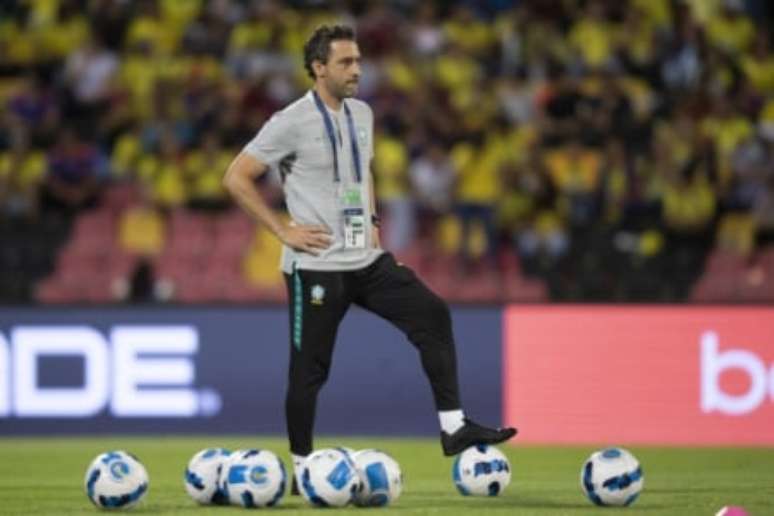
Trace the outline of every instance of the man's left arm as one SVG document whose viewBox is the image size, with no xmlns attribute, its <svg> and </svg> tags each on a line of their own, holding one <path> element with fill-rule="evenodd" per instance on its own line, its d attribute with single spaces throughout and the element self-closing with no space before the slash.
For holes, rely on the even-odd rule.
<svg viewBox="0 0 774 516">
<path fill-rule="evenodd" d="M 372 232 L 371 239 L 372 247 L 377 248 L 381 247 L 380 241 L 379 228 L 374 221 L 379 221 L 378 217 L 375 190 L 375 176 L 372 170 L 370 172 L 371 176 L 370 187 L 370 198 L 371 212 Z"/>
<path fill-rule="evenodd" d="M 366 104 L 370 121 L 370 136 L 368 144 L 368 153 L 369 157 L 368 162 L 368 167 L 370 175 L 370 182 L 369 189 L 371 212 L 369 215 L 371 218 L 371 246 L 374 248 L 381 248 L 379 229 L 377 225 L 379 220 L 377 210 L 377 199 L 375 193 L 375 185 L 376 175 L 373 169 L 373 163 L 375 151 L 374 130 L 374 114 L 370 107 Z"/>
</svg>

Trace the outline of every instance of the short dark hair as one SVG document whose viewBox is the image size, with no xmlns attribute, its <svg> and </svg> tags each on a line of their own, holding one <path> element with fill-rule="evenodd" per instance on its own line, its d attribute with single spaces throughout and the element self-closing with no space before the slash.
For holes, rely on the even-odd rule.
<svg viewBox="0 0 774 516">
<path fill-rule="evenodd" d="M 330 52 L 330 43 L 337 40 L 355 40 L 355 32 L 353 28 L 345 25 L 335 25 L 333 26 L 323 25 L 318 27 L 304 45 L 304 66 L 309 76 L 314 80 L 316 77 L 312 65 L 313 61 L 317 60 L 323 63 L 327 63 Z"/>
</svg>

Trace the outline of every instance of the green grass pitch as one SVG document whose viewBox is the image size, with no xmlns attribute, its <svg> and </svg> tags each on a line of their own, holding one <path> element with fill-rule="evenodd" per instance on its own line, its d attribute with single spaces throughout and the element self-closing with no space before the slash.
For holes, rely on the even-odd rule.
<svg viewBox="0 0 774 516">
<path fill-rule="evenodd" d="M 496 514 L 533 515 L 584 515 L 620 513 L 630 515 L 713 515 L 723 505 L 742 505 L 753 515 L 774 515 L 774 449 L 706 448 L 661 448 L 633 447 L 629 448 L 641 461 L 645 476 L 645 489 L 633 507 L 618 509 L 598 508 L 590 504 L 580 491 L 578 478 L 583 460 L 593 451 L 594 447 L 551 447 L 503 446 L 513 468 L 512 484 L 497 498 L 468 498 L 458 494 L 451 480 L 452 459 L 442 457 L 437 441 L 428 439 L 319 438 L 317 447 L 341 445 L 357 449 L 373 447 L 388 451 L 401 465 L 405 482 L 403 495 L 392 507 L 379 509 L 316 509 L 306 506 L 302 498 L 286 495 L 275 509 L 261 509 L 285 515 L 367 511 L 379 514 L 404 514 L 483 515 Z M 220 446 L 232 449 L 252 447 L 266 448 L 279 453 L 287 467 L 290 463 L 284 439 L 265 438 L 202 436 L 198 437 L 22 438 L 0 438 L 0 515 L 77 515 L 100 514 L 83 493 L 83 479 L 87 465 L 99 453 L 113 449 L 124 449 L 138 456 L 149 471 L 150 487 L 147 497 L 129 514 L 178 515 L 220 515 L 244 513 L 245 509 L 226 507 L 200 507 L 188 498 L 183 487 L 183 470 L 190 457 L 203 447 Z"/>
</svg>

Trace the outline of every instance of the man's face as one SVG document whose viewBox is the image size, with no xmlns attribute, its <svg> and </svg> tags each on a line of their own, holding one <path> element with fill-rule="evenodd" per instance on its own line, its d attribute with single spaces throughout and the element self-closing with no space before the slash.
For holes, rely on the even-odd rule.
<svg viewBox="0 0 774 516">
<path fill-rule="evenodd" d="M 351 97 L 357 93 L 360 74 L 360 55 L 357 43 L 349 40 L 338 40 L 331 42 L 328 62 L 316 68 L 316 75 L 325 81 L 325 85 L 330 93 L 339 98 Z"/>
</svg>

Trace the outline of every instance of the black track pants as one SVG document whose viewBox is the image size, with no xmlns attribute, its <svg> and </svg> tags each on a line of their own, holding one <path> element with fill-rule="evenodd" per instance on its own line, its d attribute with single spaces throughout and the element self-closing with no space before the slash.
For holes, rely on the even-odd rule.
<svg viewBox="0 0 774 516">
<path fill-rule="evenodd" d="M 328 376 L 338 327 L 347 310 L 353 303 L 377 314 L 398 327 L 419 351 L 423 369 L 430 382 L 437 410 L 455 410 L 460 408 L 456 358 L 449 310 L 445 302 L 426 287 L 409 268 L 398 264 L 390 253 L 385 253 L 369 266 L 360 270 L 339 272 L 300 270 L 285 276 L 288 290 L 290 321 L 290 356 L 289 379 L 286 401 L 286 416 L 291 452 L 297 455 L 308 455 L 313 449 L 313 427 L 318 393 Z"/>
</svg>

